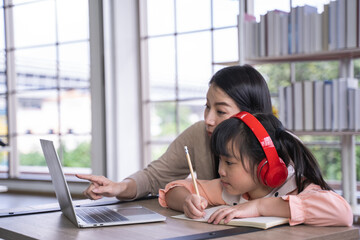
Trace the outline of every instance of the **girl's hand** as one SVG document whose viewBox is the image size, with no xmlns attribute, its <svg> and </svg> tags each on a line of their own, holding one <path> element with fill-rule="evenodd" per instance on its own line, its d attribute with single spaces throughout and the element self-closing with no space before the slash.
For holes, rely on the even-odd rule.
<svg viewBox="0 0 360 240">
<path fill-rule="evenodd" d="M 190 194 L 192 195 L 187 196 L 184 203 L 183 208 L 184 214 L 188 217 L 194 219 L 204 217 L 205 213 L 204 211 L 208 205 L 208 203 L 206 199 L 200 196 L 200 197 L 195 194 Z"/>
<path fill-rule="evenodd" d="M 208 223 L 219 224 L 221 220 L 225 220 L 224 221 L 225 224 L 229 222 L 234 218 L 238 218 L 255 217 L 261 216 L 260 212 L 259 211 L 259 205 L 260 199 L 256 199 L 239 205 L 226 207 L 219 209 L 212 214 L 208 220 Z"/>
</svg>

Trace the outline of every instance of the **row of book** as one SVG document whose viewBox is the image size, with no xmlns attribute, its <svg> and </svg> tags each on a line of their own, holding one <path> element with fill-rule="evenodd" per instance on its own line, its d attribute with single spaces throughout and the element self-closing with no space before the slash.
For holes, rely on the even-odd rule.
<svg viewBox="0 0 360 240">
<path fill-rule="evenodd" d="M 256 17 L 245 16 L 244 36 L 245 40 L 245 58 L 273 57 L 294 54 L 307 54 L 330 51 L 356 48 L 360 47 L 360 21 L 359 17 L 360 13 L 360 0 L 336 0 L 324 5 L 324 12 L 318 13 L 317 8 L 309 5 L 300 6 L 292 8 L 290 13 L 278 10 L 269 11 L 264 15 L 260 15 L 260 22 L 256 22 Z"/>
<path fill-rule="evenodd" d="M 285 87 L 279 87 L 279 118 L 284 124 L 286 128 L 295 131 L 360 131 L 360 95 L 359 80 L 354 78 L 339 78 L 339 79 L 320 81 L 309 81 L 297 82 Z"/>
</svg>

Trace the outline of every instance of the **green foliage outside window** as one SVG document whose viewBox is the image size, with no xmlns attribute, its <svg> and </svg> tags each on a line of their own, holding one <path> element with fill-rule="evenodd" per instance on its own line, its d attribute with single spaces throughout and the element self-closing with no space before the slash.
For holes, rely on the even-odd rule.
<svg viewBox="0 0 360 240">
<path fill-rule="evenodd" d="M 63 146 L 63 166 L 66 167 L 72 167 L 89 168 L 91 167 L 90 148 L 90 142 L 81 142 L 75 149 L 71 150 L 67 150 L 66 146 Z M 34 151 L 29 153 L 24 154 L 20 154 L 19 158 L 22 166 L 46 166 L 46 163 L 42 153 Z"/>
</svg>

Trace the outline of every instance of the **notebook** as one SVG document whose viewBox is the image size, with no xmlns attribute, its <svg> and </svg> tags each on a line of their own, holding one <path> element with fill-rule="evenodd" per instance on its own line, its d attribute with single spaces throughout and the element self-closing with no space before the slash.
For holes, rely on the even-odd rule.
<svg viewBox="0 0 360 240">
<path fill-rule="evenodd" d="M 253 227 L 257 228 L 266 229 L 280 225 L 286 224 L 290 223 L 288 218 L 278 217 L 273 217 L 261 216 L 259 217 L 239 218 L 233 219 L 228 223 L 226 225 L 236 226 Z M 218 209 L 225 206 L 217 206 L 215 207 L 209 208 L 205 210 L 206 214 L 204 218 L 193 219 L 189 218 L 183 214 L 174 216 L 171 217 L 184 220 L 196 221 L 201 222 L 207 222 L 207 221 L 212 214 Z M 219 224 L 224 224 L 222 220 Z"/>
<path fill-rule="evenodd" d="M 80 228 L 93 227 L 107 226 L 131 224 L 165 221 L 167 218 L 153 211 L 139 205 L 133 206 L 110 205 L 108 206 L 80 207 L 75 208 L 71 197 L 67 183 L 64 176 L 59 158 L 52 141 L 40 139 L 42 148 L 50 173 L 55 191 L 62 213 L 75 225 Z"/>
</svg>

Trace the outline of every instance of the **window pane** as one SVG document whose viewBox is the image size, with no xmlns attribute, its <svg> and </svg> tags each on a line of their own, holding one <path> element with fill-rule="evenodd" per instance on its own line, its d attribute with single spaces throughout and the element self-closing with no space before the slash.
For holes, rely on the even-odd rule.
<svg viewBox="0 0 360 240">
<path fill-rule="evenodd" d="M 55 6 L 53 1 L 41 1 L 31 4 L 27 4 L 15 6 L 13 11 L 14 21 L 14 39 L 16 48 L 28 46 L 48 44 L 55 43 L 56 41 Z"/>
<path fill-rule="evenodd" d="M 290 64 L 288 63 L 278 63 L 276 64 L 263 64 L 256 66 L 256 68 L 262 75 L 266 81 L 268 85 L 270 92 L 273 96 L 277 94 L 278 92 L 278 88 L 281 86 L 288 86 L 290 83 Z"/>
<path fill-rule="evenodd" d="M 148 64 L 149 68 L 150 96 L 150 100 L 174 100 L 176 96 L 175 89 L 175 79 L 176 75 L 175 70 L 175 40 L 173 36 L 169 37 L 165 37 L 151 38 L 148 41 L 148 52 L 149 60 Z"/>
<path fill-rule="evenodd" d="M 5 96 L 0 96 L 0 140 L 3 142 L 7 143 L 7 139 L 5 142 L 4 137 L 8 138 L 7 137 L 8 133 L 8 122 L 7 113 L 8 115 L 7 106 L 7 97 Z"/>
<path fill-rule="evenodd" d="M 315 80 L 326 80 L 337 79 L 339 75 L 339 61 L 318 61 L 314 62 L 299 62 L 295 63 L 296 74 L 295 79 L 296 77 L 296 81 Z"/>
<path fill-rule="evenodd" d="M 175 32 L 174 23 L 175 22 L 174 15 L 174 0 L 147 0 L 147 25 L 148 35 L 150 36 L 162 34 L 167 34 Z"/>
<path fill-rule="evenodd" d="M 207 29 L 211 29 L 211 7 L 210 9 L 211 0 L 195 0 L 197 1 L 189 0 L 182 0 L 180 1 L 176 1 L 177 32 L 182 32 L 198 30 Z"/>
<path fill-rule="evenodd" d="M 239 3 L 238 1 L 230 0 L 213 0 L 213 23 L 215 28 L 218 27 L 232 26 L 236 26 L 238 22 L 239 7 Z"/>
<path fill-rule="evenodd" d="M 167 144 L 152 144 L 151 147 L 151 160 L 157 160 L 167 149 L 169 145 Z"/>
<path fill-rule="evenodd" d="M 17 95 L 18 103 L 17 120 L 18 134 L 36 134 L 59 133 L 59 121 L 58 98 L 58 94 L 56 91 L 48 90 L 38 91 L 25 92 Z"/>
<path fill-rule="evenodd" d="M 301 138 L 306 144 L 314 155 L 317 160 L 325 180 L 341 180 L 341 154 L 340 139 L 339 137 L 325 136 L 300 136 Z"/>
<path fill-rule="evenodd" d="M 62 137 L 62 160 L 64 167 L 79 168 L 91 168 L 91 158 L 90 154 L 91 144 L 91 134 L 79 135 L 68 134 L 63 136 Z M 90 169 L 86 170 L 80 170 L 86 173 L 90 173 Z"/>
<path fill-rule="evenodd" d="M 26 135 L 21 135 L 17 137 L 18 154 L 20 163 L 21 166 L 19 170 L 24 173 L 24 172 L 29 173 L 34 173 L 39 171 L 44 172 L 48 172 L 46 168 L 37 169 L 35 168 L 28 168 L 25 166 L 47 166 L 44 158 L 39 139 L 43 138 L 54 141 L 55 148 L 57 149 L 58 144 L 57 143 L 57 137 L 53 135 L 54 136 L 48 136 L 32 134 L 28 134 Z"/>
<path fill-rule="evenodd" d="M 59 53 L 60 87 L 63 88 L 90 88 L 90 71 L 89 48 L 89 42 L 79 42 L 81 43 L 60 45 L 59 48 Z"/>
<path fill-rule="evenodd" d="M 4 48 L 5 50 L 5 38 L 4 21 L 4 9 L 2 8 L 0 8 L 0 44 L 1 56 L 3 53 Z M 4 59 L 6 59 L 2 56 L 0 58 L 0 65 L 3 65 L 4 63 Z M 3 66 L 0 66 L 0 69 L 3 69 Z"/>
<path fill-rule="evenodd" d="M 205 101 L 205 97 L 203 100 L 190 101 L 180 102 L 179 105 L 179 112 L 180 132 L 182 132 L 187 128 L 193 124 L 199 121 L 204 119 L 204 114 L 206 99 Z"/>
<path fill-rule="evenodd" d="M 200 33 L 179 35 L 178 38 L 178 67 L 179 89 L 179 99 L 199 97 L 203 98 L 206 94 L 208 83 L 211 77 L 212 73 L 211 46 L 211 37 L 210 32 L 198 32 Z"/>
<path fill-rule="evenodd" d="M 89 0 L 75 0 L 77 1 L 69 0 L 62 0 L 60 1 L 56 1 L 57 5 L 58 29 L 58 34 L 59 42 L 71 41 L 80 40 L 85 40 L 89 38 L 89 25 L 88 27 L 89 19 L 89 11 L 87 1 Z"/>
<path fill-rule="evenodd" d="M 176 121 L 175 102 L 167 102 L 163 103 L 151 103 L 151 139 L 152 141 L 156 140 L 161 141 L 170 141 L 175 138 L 177 134 L 176 129 Z"/>
<path fill-rule="evenodd" d="M 214 33 L 214 62 L 223 62 L 238 61 L 239 57 L 238 56 L 238 29 L 236 28 L 229 28 L 231 29 L 215 30 Z"/>
<path fill-rule="evenodd" d="M 6 178 L 8 177 L 9 165 L 9 152 L 5 151 L 1 151 L 3 152 L 0 152 L 0 178 Z"/>
<path fill-rule="evenodd" d="M 6 73 L 5 52 L 4 50 L 0 50 L 0 94 L 7 92 L 6 74 Z"/>
<path fill-rule="evenodd" d="M 82 134 L 86 133 L 88 135 L 91 131 L 91 110 L 90 93 L 89 89 L 84 90 L 80 89 L 72 89 L 74 90 L 61 91 L 60 100 L 60 118 L 61 134 L 71 133 Z"/>
<path fill-rule="evenodd" d="M 56 77 L 56 47 L 44 47 L 42 48 L 35 48 L 19 50 L 15 51 L 16 66 L 17 76 L 17 90 L 24 90 L 44 88 L 57 88 Z"/>
</svg>

